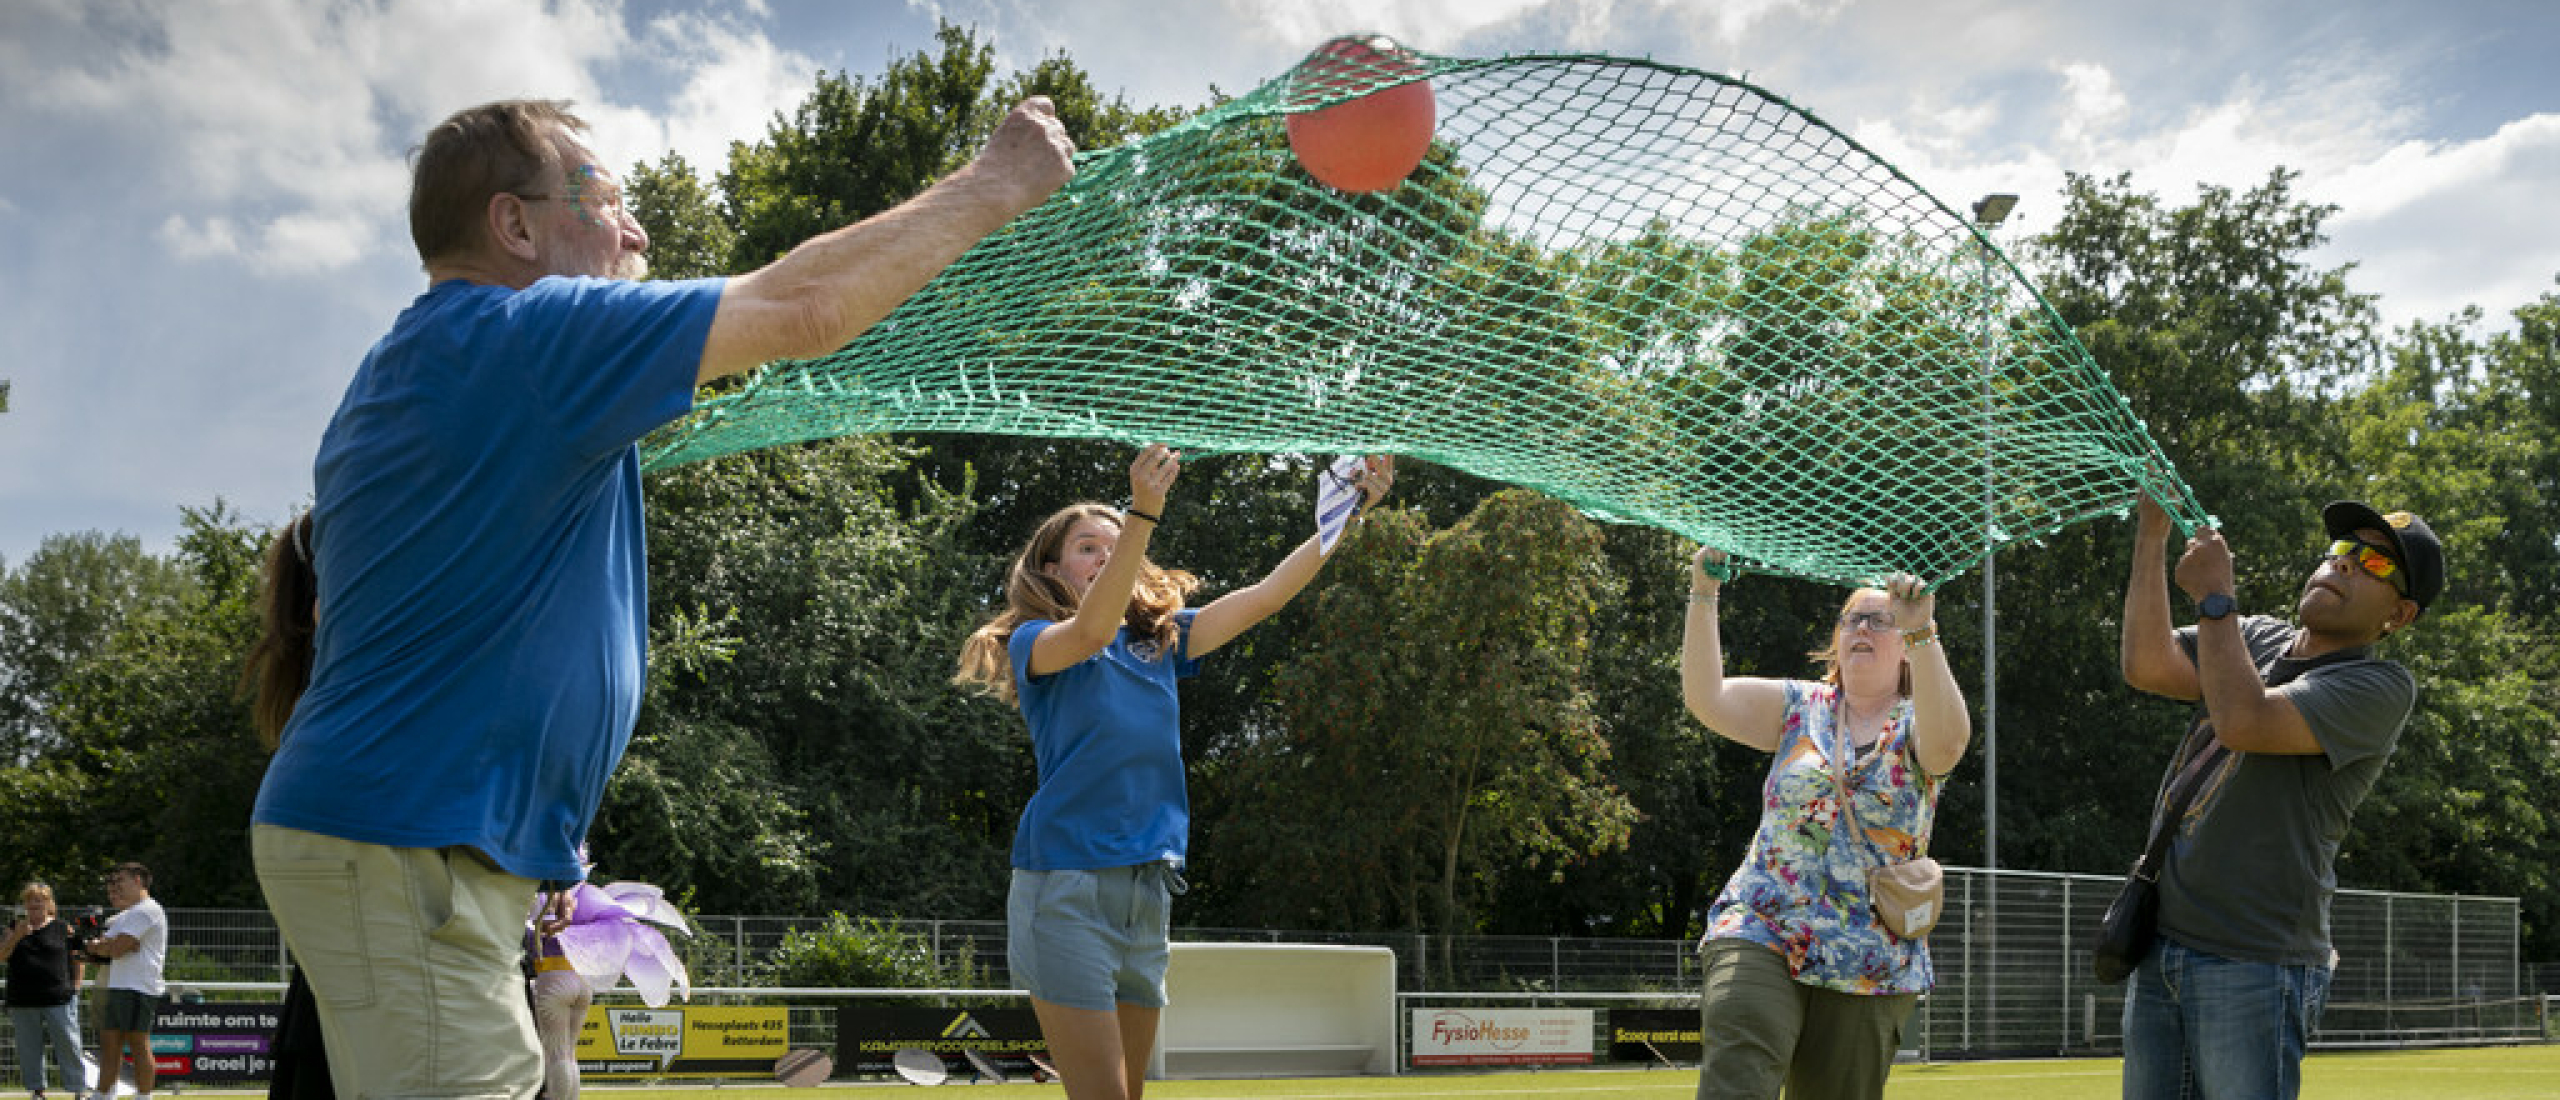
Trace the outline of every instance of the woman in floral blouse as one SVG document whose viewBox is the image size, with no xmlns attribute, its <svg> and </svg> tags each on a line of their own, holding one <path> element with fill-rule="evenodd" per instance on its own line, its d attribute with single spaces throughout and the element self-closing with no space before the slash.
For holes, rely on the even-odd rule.
<svg viewBox="0 0 2560 1100">
<path fill-rule="evenodd" d="M 1826 668 L 1819 682 L 1723 675 L 1717 622 L 1723 554 L 1702 549 L 1693 561 L 1681 667 L 1683 698 L 1690 711 L 1717 734 L 1774 756 L 1764 784 L 1762 820 L 1745 857 L 1712 905 L 1702 945 L 1704 980 L 1700 1099 L 1787 1097 L 1791 1098 L 1880 1098 L 1905 1017 L 1934 977 L 1924 940 L 1900 938 L 1876 921 L 1866 873 L 1879 864 L 1914 858 L 1925 849 L 1940 788 L 1970 742 L 1969 712 L 1935 634 L 1934 599 L 1914 577 L 1902 576 L 1849 595 L 1826 648 L 1813 654 Z M 1841 810 L 1842 782 L 1854 793 L 1858 836 L 1849 835 Z"/>
</svg>

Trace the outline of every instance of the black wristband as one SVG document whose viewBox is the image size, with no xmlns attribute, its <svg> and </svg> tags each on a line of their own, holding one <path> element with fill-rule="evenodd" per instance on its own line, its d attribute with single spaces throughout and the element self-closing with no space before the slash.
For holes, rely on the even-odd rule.
<svg viewBox="0 0 2560 1100">
<path fill-rule="evenodd" d="M 1124 515 L 1144 519 L 1154 524 L 1161 525 L 1162 521 L 1160 516 L 1139 510 L 1132 506 L 1123 508 Z"/>
</svg>

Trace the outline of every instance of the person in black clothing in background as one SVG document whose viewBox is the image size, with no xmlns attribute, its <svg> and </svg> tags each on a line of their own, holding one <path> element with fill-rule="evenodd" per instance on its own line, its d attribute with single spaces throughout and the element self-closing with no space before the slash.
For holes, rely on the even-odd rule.
<svg viewBox="0 0 2560 1100">
<path fill-rule="evenodd" d="M 46 1093 L 45 1050 L 50 1045 L 63 1082 L 73 1096 L 85 1096 L 85 1079 L 77 1030 L 78 990 L 83 981 L 86 962 L 78 934 L 58 912 L 52 888 L 44 882 L 27 882 L 21 891 L 22 917 L 9 926 L 0 948 L 7 961 L 6 998 L 22 1079 L 34 1100 L 44 1100 Z"/>
</svg>

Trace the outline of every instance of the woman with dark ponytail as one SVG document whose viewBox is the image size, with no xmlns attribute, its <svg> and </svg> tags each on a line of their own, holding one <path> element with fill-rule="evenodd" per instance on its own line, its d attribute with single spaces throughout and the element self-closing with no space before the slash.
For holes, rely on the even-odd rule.
<svg viewBox="0 0 2560 1100">
<path fill-rule="evenodd" d="M 306 510 L 276 532 L 266 549 L 259 600 L 261 633 L 248 654 L 239 688 L 240 695 L 251 701 L 253 723 L 264 746 L 271 752 L 310 680 L 317 622 L 317 579 L 311 554 L 312 516 Z M 270 1100 L 335 1100 L 316 1004 L 298 965 L 292 972 L 273 1050 L 275 1061 L 269 1092 Z"/>
<path fill-rule="evenodd" d="M 266 550 L 260 596 L 261 634 L 248 655 L 240 686 L 240 695 L 252 701 L 254 723 L 266 748 L 276 749 L 279 735 L 310 679 L 317 621 L 317 579 L 310 551 L 313 518 L 307 510 L 277 531 Z"/>
</svg>

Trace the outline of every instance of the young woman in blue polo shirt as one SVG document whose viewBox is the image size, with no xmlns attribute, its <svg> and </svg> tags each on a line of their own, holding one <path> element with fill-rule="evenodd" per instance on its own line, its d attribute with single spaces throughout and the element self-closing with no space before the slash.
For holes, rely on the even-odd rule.
<svg viewBox="0 0 2560 1100">
<path fill-rule="evenodd" d="M 1033 739 L 1040 783 L 1017 828 L 1008 909 L 1009 963 L 1014 981 L 1028 991 L 1069 1100 L 1118 1100 L 1140 1096 L 1165 997 L 1170 896 L 1185 889 L 1180 873 L 1187 849 L 1188 805 L 1180 748 L 1177 679 L 1197 674 L 1200 660 L 1285 606 L 1319 571 L 1326 556 L 1317 537 L 1303 543 L 1261 581 L 1190 611 L 1183 603 L 1199 584 L 1189 573 L 1162 569 L 1144 557 L 1180 468 L 1179 455 L 1162 445 L 1149 445 L 1132 462 L 1129 507 L 1075 504 L 1048 517 L 1014 561 L 1007 582 L 1007 607 L 965 642 L 956 679 L 1020 706 Z M 1365 506 L 1384 496 L 1392 481 L 1392 459 L 1370 458 L 1358 476 Z"/>
</svg>

